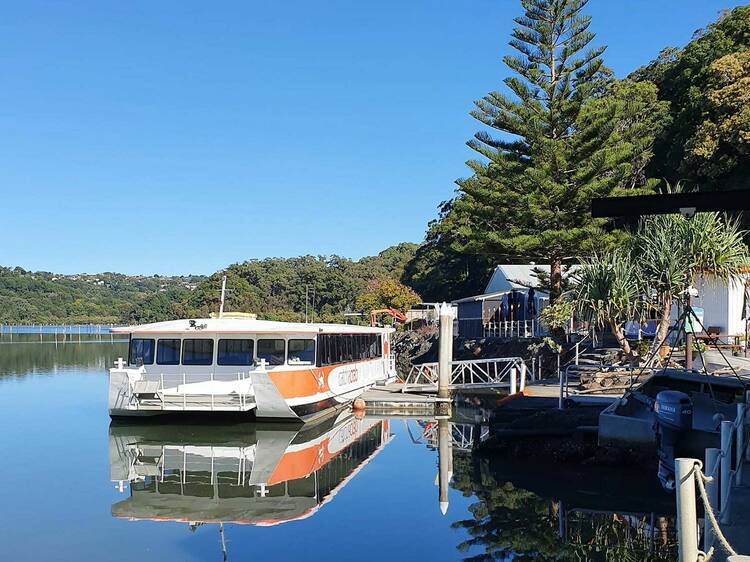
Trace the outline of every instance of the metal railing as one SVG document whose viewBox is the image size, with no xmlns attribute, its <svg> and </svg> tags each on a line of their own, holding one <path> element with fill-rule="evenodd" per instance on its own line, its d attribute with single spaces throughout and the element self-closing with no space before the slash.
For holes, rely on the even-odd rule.
<svg viewBox="0 0 750 562">
<path fill-rule="evenodd" d="M 731 496 L 733 488 L 742 484 L 742 463 L 750 460 L 750 451 L 745 435 L 748 424 L 748 405 L 740 403 L 737 407 L 737 415 L 734 421 L 722 421 L 720 448 L 709 448 L 705 450 L 705 464 L 697 459 L 685 458 L 675 459 L 675 482 L 677 514 L 678 561 L 683 562 L 709 561 L 714 553 L 714 542 L 718 541 L 720 546 L 728 555 L 733 556 L 737 554 L 726 539 L 718 524 L 731 524 Z M 703 551 L 699 550 L 695 486 L 697 485 L 705 511 Z M 750 392 L 745 400 L 750 402 Z M 736 454 L 733 464 L 733 450 Z"/>
<path fill-rule="evenodd" d="M 516 338 L 531 338 L 537 336 L 546 334 L 546 330 L 543 325 L 532 319 L 533 320 L 511 321 L 491 321 L 483 323 L 483 337 Z"/>
<path fill-rule="evenodd" d="M 491 388 L 508 385 L 512 394 L 525 388 L 527 369 L 523 359 L 518 357 L 457 361 L 452 361 L 451 375 L 449 389 Z M 406 392 L 408 386 L 427 385 L 438 385 L 439 366 L 437 362 L 413 365 L 402 386 L 402 392 Z"/>
<path fill-rule="evenodd" d="M 207 373 L 140 373 L 140 378 L 128 380 L 126 399 L 128 404 L 135 409 L 156 409 L 178 411 L 246 411 L 255 407 L 251 376 L 251 370 L 233 373 L 216 373 L 212 371 Z M 227 383 L 227 388 L 223 389 L 215 383 Z M 261 365 L 259 369 L 265 370 L 265 365 Z M 197 385 L 206 385 L 204 389 Z"/>
</svg>

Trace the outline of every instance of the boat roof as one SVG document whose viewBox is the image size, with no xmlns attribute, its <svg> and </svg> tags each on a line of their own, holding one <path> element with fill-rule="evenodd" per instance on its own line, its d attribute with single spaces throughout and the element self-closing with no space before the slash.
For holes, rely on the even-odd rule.
<svg viewBox="0 0 750 562">
<path fill-rule="evenodd" d="M 296 334 L 343 333 L 356 334 L 389 333 L 395 330 L 389 327 L 376 327 L 342 324 L 290 322 L 284 322 L 261 320 L 246 318 L 201 318 L 176 320 L 146 324 L 117 327 L 112 329 L 112 333 L 137 334 L 148 333 L 156 334 L 165 333 L 191 333 L 291 333 Z"/>
</svg>

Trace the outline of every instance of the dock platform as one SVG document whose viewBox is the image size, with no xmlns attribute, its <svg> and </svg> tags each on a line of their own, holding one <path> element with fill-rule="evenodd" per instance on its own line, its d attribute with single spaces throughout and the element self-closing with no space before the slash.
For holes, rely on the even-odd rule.
<svg viewBox="0 0 750 562">
<path fill-rule="evenodd" d="M 364 401 L 367 413 L 380 414 L 405 415 L 433 414 L 437 400 L 435 394 L 412 392 L 402 392 L 403 383 L 392 383 L 387 385 L 374 387 L 364 392 L 361 397 Z"/>
</svg>

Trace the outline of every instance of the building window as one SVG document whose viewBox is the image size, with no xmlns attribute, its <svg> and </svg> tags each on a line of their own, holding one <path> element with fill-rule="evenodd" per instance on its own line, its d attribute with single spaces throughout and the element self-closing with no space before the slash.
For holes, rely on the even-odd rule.
<svg viewBox="0 0 750 562">
<path fill-rule="evenodd" d="M 253 358 L 254 342 L 250 339 L 220 339 L 218 343 L 217 360 L 217 365 L 238 366 L 247 366 L 253 364 Z"/>
<path fill-rule="evenodd" d="M 160 365 L 179 365 L 180 359 L 180 339 L 159 339 L 157 345 L 157 353 L 156 362 Z"/>
<path fill-rule="evenodd" d="M 213 339 L 194 339 L 190 338 L 183 341 L 183 346 L 182 365 L 211 365 L 213 362 Z"/>
<path fill-rule="evenodd" d="M 150 365 L 154 363 L 154 349 L 155 339 L 150 339 L 135 338 L 130 340 L 128 364 L 133 366 Z"/>
<path fill-rule="evenodd" d="M 288 343 L 288 364 L 293 365 L 305 364 L 307 365 L 315 363 L 315 340 L 311 339 L 290 339 Z"/>
<path fill-rule="evenodd" d="M 283 365 L 285 358 L 285 341 L 282 339 L 259 339 L 257 343 L 257 359 L 265 359 L 268 364 L 272 366 L 277 365 Z"/>
</svg>

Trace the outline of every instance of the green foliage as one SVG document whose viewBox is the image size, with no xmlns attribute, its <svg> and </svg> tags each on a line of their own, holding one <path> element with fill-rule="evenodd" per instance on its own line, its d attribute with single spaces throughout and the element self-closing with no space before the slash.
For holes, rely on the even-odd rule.
<svg viewBox="0 0 750 562">
<path fill-rule="evenodd" d="M 406 267 L 401 280 L 420 294 L 426 302 L 436 302 L 455 299 L 482 292 L 492 268 L 496 265 L 488 255 L 470 253 L 462 250 L 468 244 L 468 238 L 461 233 L 470 231 L 468 214 L 458 212 L 454 209 L 453 200 L 440 205 L 440 217 L 429 224 L 425 240 Z"/>
<path fill-rule="evenodd" d="M 504 81 L 514 98 L 494 91 L 477 102 L 473 117 L 502 135 L 497 138 L 482 130 L 468 143 L 483 159 L 467 162 L 474 175 L 458 182 L 460 194 L 453 205 L 460 216 L 456 246 L 466 253 L 519 259 L 540 258 L 558 269 L 563 258 L 591 253 L 613 243 L 617 238 L 602 231 L 604 221 L 590 217 L 591 198 L 645 189 L 653 184 L 643 175 L 654 134 L 666 117 L 667 106 L 656 99 L 656 88 L 646 84 L 612 82 L 600 56 L 605 48 L 587 48 L 595 35 L 589 31 L 590 17 L 582 15 L 583 0 L 522 0 L 525 15 L 516 19 L 517 26 L 510 44 L 520 54 L 503 59 L 515 75 Z M 551 296 L 555 297 L 562 291 L 558 280 L 553 278 Z"/>
<path fill-rule="evenodd" d="M 0 323 L 121 323 L 131 320 L 135 309 L 143 310 L 140 305 L 147 299 L 164 300 L 163 292 L 171 294 L 173 290 L 183 295 L 203 278 L 194 276 L 176 277 L 141 276 L 128 276 L 112 273 L 69 275 L 63 275 L 46 272 L 29 272 L 17 267 L 12 269 L 0 267 Z"/>
<path fill-rule="evenodd" d="M 357 310 L 366 314 L 375 309 L 392 308 L 400 311 L 404 313 L 411 308 L 421 302 L 420 296 L 415 292 L 395 279 L 389 278 L 379 278 L 370 281 L 357 297 L 355 306 Z"/>
<path fill-rule="evenodd" d="M 742 6 L 724 13 L 718 20 L 696 34 L 695 38 L 683 49 L 665 49 L 655 61 L 633 73 L 631 78 L 639 81 L 646 80 L 657 84 L 660 99 L 670 102 L 670 122 L 658 135 L 649 169 L 650 173 L 673 182 L 684 180 L 706 190 L 727 189 L 746 187 L 750 164 L 747 137 L 750 107 L 748 93 L 747 51 L 750 47 L 750 6 Z"/>
<path fill-rule="evenodd" d="M 557 331 L 566 327 L 572 318 L 575 306 L 573 302 L 566 300 L 560 299 L 553 304 L 546 307 L 540 312 L 539 317 L 540 321 L 547 326 L 553 331 Z"/>
<path fill-rule="evenodd" d="M 623 333 L 623 326 L 626 321 L 633 319 L 636 315 L 638 301 L 645 288 L 642 284 L 640 275 L 635 262 L 628 253 L 619 248 L 609 253 L 595 256 L 590 259 L 582 261 L 580 268 L 576 273 L 577 284 L 574 290 L 576 307 L 580 316 L 602 326 L 607 325 L 611 328 L 624 352 L 629 353 L 630 347 Z"/>
<path fill-rule="evenodd" d="M 116 274 L 62 276 L 44 272 L 30 273 L 20 269 L 0 268 L 0 322 L 15 323 L 142 323 L 189 317 L 202 317 L 218 311 L 222 276 L 228 275 L 225 310 L 252 312 L 266 319 L 298 321 L 304 318 L 306 285 L 308 290 L 308 308 L 311 316 L 318 320 L 341 321 L 343 312 L 353 310 L 355 298 L 373 277 L 397 279 L 402 276 L 407 263 L 414 255 L 416 245 L 405 243 L 387 249 L 376 256 L 366 257 L 357 262 L 336 256 L 322 257 L 272 258 L 248 261 L 229 266 L 225 272 L 218 272 L 209 277 L 132 277 Z"/>
</svg>

